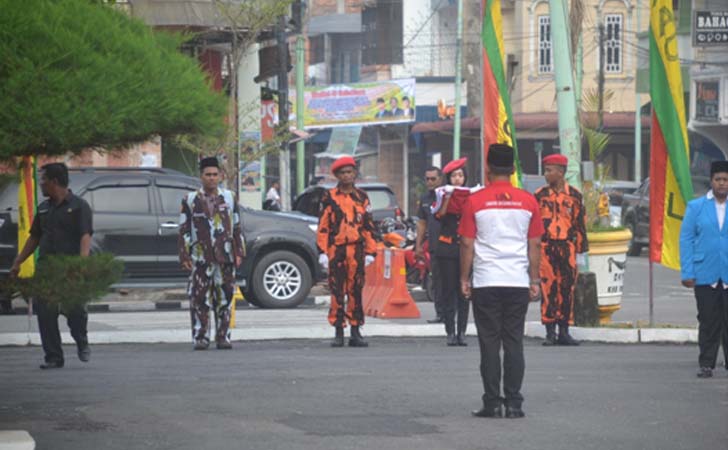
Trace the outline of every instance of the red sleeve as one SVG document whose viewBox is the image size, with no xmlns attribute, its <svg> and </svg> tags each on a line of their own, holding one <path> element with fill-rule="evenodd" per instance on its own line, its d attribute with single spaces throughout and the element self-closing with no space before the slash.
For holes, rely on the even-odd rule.
<svg viewBox="0 0 728 450">
<path fill-rule="evenodd" d="M 472 204 L 471 198 L 467 198 L 465 202 L 463 202 L 462 211 L 458 232 L 459 236 L 470 238 L 475 238 L 476 234 L 476 225 L 474 212 Z"/>
<path fill-rule="evenodd" d="M 529 227 L 528 234 L 528 239 L 540 237 L 545 233 L 545 229 L 543 223 L 540 213 L 540 208 L 538 203 L 535 198 L 531 196 L 530 207 L 532 214 Z"/>
</svg>

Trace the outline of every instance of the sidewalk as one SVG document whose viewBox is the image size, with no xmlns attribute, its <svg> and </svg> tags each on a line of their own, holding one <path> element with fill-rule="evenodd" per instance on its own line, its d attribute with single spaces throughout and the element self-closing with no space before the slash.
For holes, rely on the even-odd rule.
<svg viewBox="0 0 728 450">
<path fill-rule="evenodd" d="M 187 302 L 183 300 L 164 300 L 165 304 L 162 308 L 150 300 L 135 299 L 128 301 L 109 302 L 101 310 L 118 312 L 101 312 L 93 308 L 89 316 L 89 339 L 94 344 L 139 343 L 181 343 L 190 342 L 190 321 Z M 244 306 L 236 310 L 236 325 L 232 333 L 233 341 L 293 339 L 330 339 L 333 331 L 326 321 L 327 307 L 327 296 L 317 296 L 309 299 L 306 306 L 288 310 L 267 310 Z M 571 328 L 574 338 L 585 341 L 617 343 L 651 343 L 658 342 L 681 343 L 697 343 L 697 328 L 686 323 L 685 328 Z M 366 336 L 416 337 L 431 337 L 444 336 L 443 324 L 429 324 L 425 321 L 435 316 L 432 302 L 421 301 L 417 303 L 422 315 L 417 319 L 380 319 L 367 317 L 364 331 Z M 13 345 L 40 345 L 36 318 L 29 319 L 27 315 L 0 316 L 0 346 Z M 538 304 L 531 304 L 527 319 L 525 336 L 542 339 L 546 333 L 538 320 Z M 72 342 L 64 320 L 60 320 L 62 326 L 64 342 Z M 476 331 L 471 318 L 468 335 L 475 336 Z M 413 291 L 415 298 L 422 298 L 421 292 Z M 471 339 L 471 344 L 475 344 L 475 339 Z"/>
</svg>

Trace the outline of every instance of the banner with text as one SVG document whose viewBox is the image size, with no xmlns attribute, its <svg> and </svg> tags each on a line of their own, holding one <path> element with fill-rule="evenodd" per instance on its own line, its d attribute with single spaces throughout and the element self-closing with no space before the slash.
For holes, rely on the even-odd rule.
<svg viewBox="0 0 728 450">
<path fill-rule="evenodd" d="M 415 79 L 402 79 L 379 82 L 306 87 L 304 97 L 304 129 L 328 128 L 342 126 L 387 124 L 415 122 Z M 289 99 L 296 99 L 295 91 L 291 89 Z M 294 116 L 297 112 L 293 104 Z M 290 122 L 295 125 L 295 118 Z"/>
</svg>

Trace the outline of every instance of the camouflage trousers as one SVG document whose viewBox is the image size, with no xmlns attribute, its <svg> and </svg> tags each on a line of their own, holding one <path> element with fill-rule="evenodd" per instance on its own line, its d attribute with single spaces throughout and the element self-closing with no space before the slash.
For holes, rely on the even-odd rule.
<svg viewBox="0 0 728 450">
<path fill-rule="evenodd" d="M 210 342 L 209 311 L 213 310 L 215 319 L 216 331 L 215 338 L 216 342 L 230 342 L 229 328 L 232 302 L 235 289 L 235 267 L 231 264 L 202 264 L 198 263 L 194 267 L 190 276 L 188 287 L 188 294 L 190 301 L 190 310 L 192 326 L 192 336 L 194 341 Z"/>
</svg>

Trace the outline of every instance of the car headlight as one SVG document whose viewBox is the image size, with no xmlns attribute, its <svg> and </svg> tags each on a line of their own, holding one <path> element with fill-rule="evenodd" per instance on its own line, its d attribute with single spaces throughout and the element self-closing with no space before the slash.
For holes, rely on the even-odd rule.
<svg viewBox="0 0 728 450">
<path fill-rule="evenodd" d="M 308 227 L 312 232 L 317 233 L 318 227 L 318 225 L 316 224 L 309 224 Z"/>
</svg>

